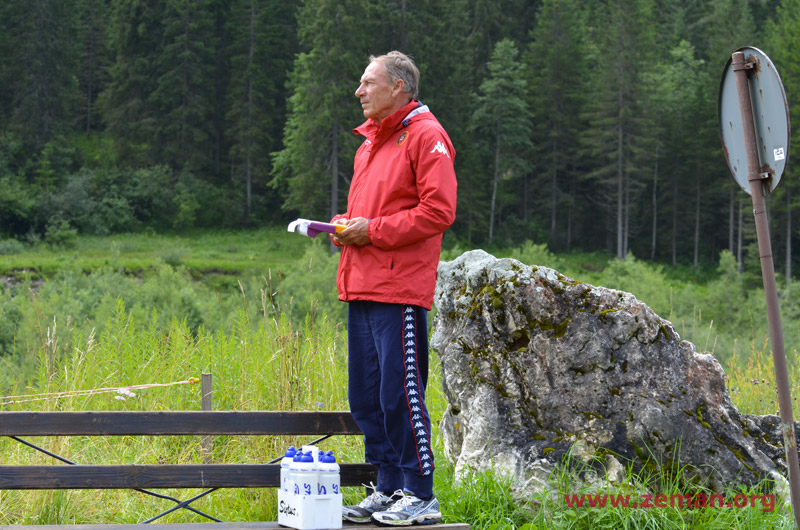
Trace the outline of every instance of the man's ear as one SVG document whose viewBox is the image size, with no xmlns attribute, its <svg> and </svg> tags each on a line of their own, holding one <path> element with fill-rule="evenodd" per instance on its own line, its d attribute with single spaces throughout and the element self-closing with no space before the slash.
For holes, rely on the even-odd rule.
<svg viewBox="0 0 800 530">
<path fill-rule="evenodd" d="M 397 96 L 404 91 L 405 87 L 405 82 L 401 79 L 397 79 L 392 90 L 392 94 L 395 98 Z"/>
</svg>

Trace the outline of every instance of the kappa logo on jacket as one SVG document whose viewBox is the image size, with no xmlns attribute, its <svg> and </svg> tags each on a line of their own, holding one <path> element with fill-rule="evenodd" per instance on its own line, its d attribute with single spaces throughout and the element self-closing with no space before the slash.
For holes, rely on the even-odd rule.
<svg viewBox="0 0 800 530">
<path fill-rule="evenodd" d="M 430 153 L 432 154 L 433 153 L 438 152 L 445 155 L 449 158 L 450 158 L 450 156 L 445 146 L 441 140 L 439 140 L 434 147 Z"/>
</svg>

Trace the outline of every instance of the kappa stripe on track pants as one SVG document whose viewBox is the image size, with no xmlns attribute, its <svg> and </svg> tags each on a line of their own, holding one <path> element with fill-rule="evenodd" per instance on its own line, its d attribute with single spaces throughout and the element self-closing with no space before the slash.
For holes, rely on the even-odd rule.
<svg viewBox="0 0 800 530">
<path fill-rule="evenodd" d="M 419 306 L 362 301 L 349 302 L 348 329 L 349 402 L 352 414 L 364 434 L 366 461 L 378 467 L 377 490 L 390 494 L 396 490 L 405 488 L 421 498 L 428 498 L 432 495 L 434 462 L 431 441 L 431 420 L 424 400 L 428 374 L 427 311 Z"/>
</svg>

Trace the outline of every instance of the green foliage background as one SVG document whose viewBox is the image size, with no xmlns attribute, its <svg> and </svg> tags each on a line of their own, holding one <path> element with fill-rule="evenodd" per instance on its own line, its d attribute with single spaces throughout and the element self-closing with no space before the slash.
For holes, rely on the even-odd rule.
<svg viewBox="0 0 800 530">
<path fill-rule="evenodd" d="M 783 78 L 793 115 L 800 87 L 793 57 L 800 34 L 795 0 L 656 1 L 484 0 L 422 1 L 410 8 L 405 1 L 237 0 L 40 0 L 9 0 L 0 6 L 0 226 L 0 236 L 27 244 L 63 244 L 78 234 L 101 235 L 132 232 L 185 233 L 197 228 L 229 229 L 287 222 L 297 216 L 327 220 L 344 209 L 358 140 L 350 131 L 364 119 L 353 94 L 369 55 L 399 49 L 414 56 L 422 73 L 420 97 L 448 130 L 458 154 L 459 206 L 451 236 L 466 245 L 519 246 L 529 239 L 559 252 L 608 252 L 672 266 L 717 263 L 721 250 L 730 250 L 740 264 L 752 258 L 754 235 L 746 198 L 730 177 L 719 142 L 716 101 L 721 73 L 732 51 L 743 45 L 757 45 L 773 58 Z M 797 243 L 795 173 L 793 165 L 769 204 L 777 267 L 791 277 Z"/>
</svg>

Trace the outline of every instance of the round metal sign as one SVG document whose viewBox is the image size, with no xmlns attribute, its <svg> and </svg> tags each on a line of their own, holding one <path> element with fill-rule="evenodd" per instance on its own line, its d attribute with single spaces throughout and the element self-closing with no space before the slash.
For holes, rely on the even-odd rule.
<svg viewBox="0 0 800 530">
<path fill-rule="evenodd" d="M 765 180 L 765 190 L 771 192 L 777 187 L 785 170 L 788 159 L 790 139 L 789 111 L 783 85 L 774 64 L 764 52 L 754 47 L 743 47 L 736 51 L 744 52 L 745 60 L 749 63 L 754 63 L 752 69 L 748 71 L 748 76 L 760 167 L 763 173 L 769 173 L 769 178 Z M 728 59 L 720 85 L 718 108 L 720 130 L 724 154 L 730 171 L 740 187 L 750 194 L 747 155 L 736 83 L 732 66 L 732 59 Z"/>
</svg>

